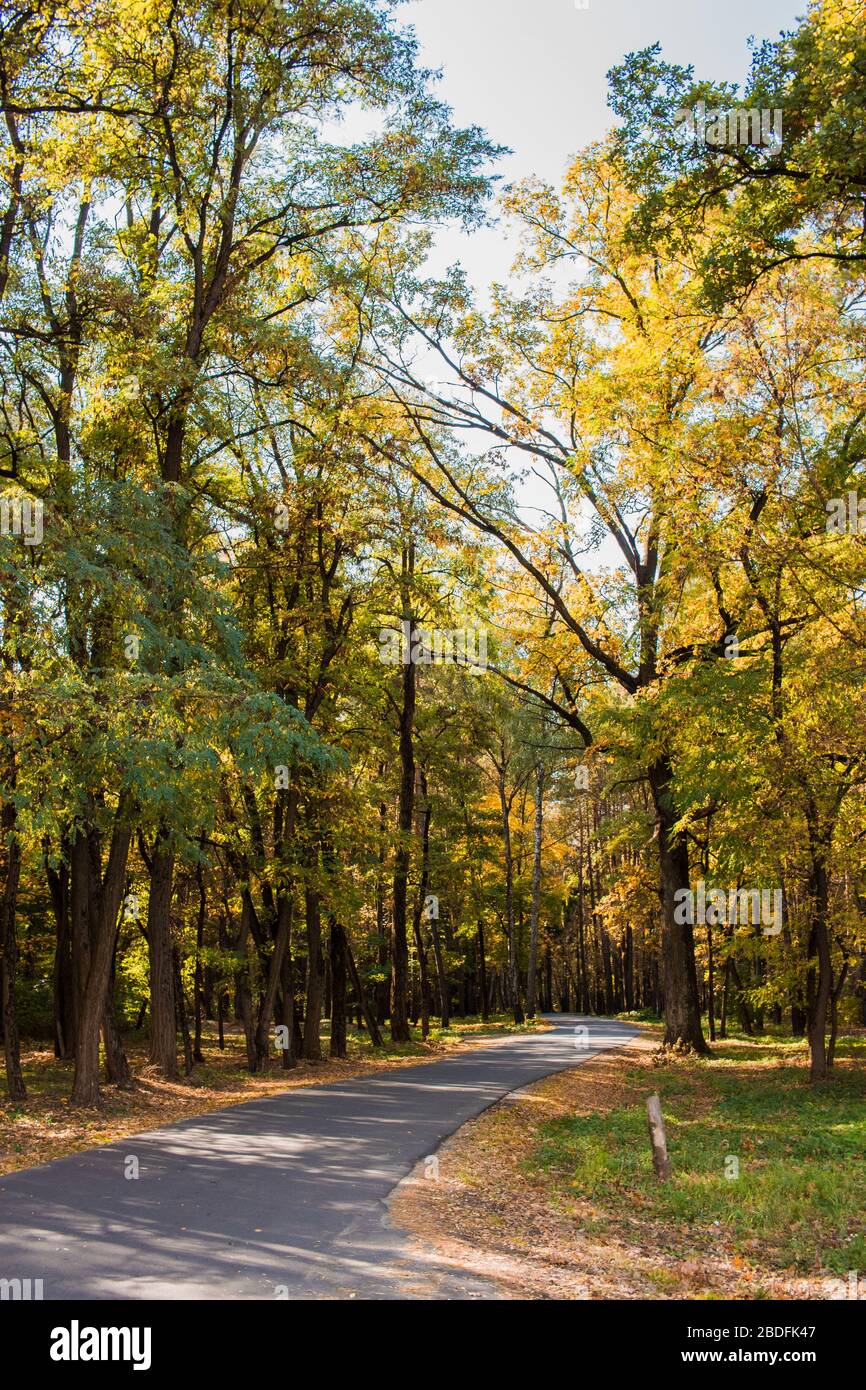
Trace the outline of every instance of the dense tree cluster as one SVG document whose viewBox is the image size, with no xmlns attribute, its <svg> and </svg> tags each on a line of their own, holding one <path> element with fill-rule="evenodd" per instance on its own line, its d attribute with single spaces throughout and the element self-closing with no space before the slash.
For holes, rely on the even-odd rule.
<svg viewBox="0 0 866 1390">
<path fill-rule="evenodd" d="M 345 1056 L 348 1023 L 401 1044 L 433 1018 L 561 1010 L 662 1013 L 668 1045 L 704 1049 L 732 1016 L 749 1032 L 770 1018 L 808 1036 L 814 1079 L 828 1075 L 838 1021 L 866 1008 L 866 511 L 864 13 L 846 0 L 814 4 L 798 32 L 757 51 L 749 89 L 711 88 L 647 50 L 610 75 L 616 131 L 578 157 L 559 191 L 531 180 L 504 193 L 501 212 L 523 230 L 514 279 L 481 300 L 458 268 L 432 281 L 428 253 L 436 225 L 488 216 L 497 150 L 479 129 L 456 129 L 387 3 L 363 0 L 74 0 L 2 7 L 0 90 L 5 119 L 0 192 L 0 744 L 2 1024 L 9 1095 L 24 1098 L 19 1033 L 52 1029 L 56 1054 L 74 1063 L 73 1101 L 95 1104 L 101 1077 L 126 1085 L 125 1032 L 146 1028 L 152 1063 L 169 1078 L 203 1060 L 206 1025 L 243 1027 L 250 1070 L 320 1058 L 326 1016 L 332 1056 Z M 782 148 L 683 147 L 673 113 L 697 101 L 783 109 Z M 339 117 L 372 133 L 349 142 Z"/>
</svg>

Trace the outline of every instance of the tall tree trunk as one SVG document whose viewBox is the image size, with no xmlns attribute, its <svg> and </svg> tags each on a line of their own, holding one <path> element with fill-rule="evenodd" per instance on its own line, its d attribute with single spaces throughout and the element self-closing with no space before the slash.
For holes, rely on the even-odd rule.
<svg viewBox="0 0 866 1390">
<path fill-rule="evenodd" d="M 708 922 L 707 927 L 708 961 L 708 1021 L 710 1042 L 716 1041 L 715 1017 L 715 1001 L 714 956 L 712 928 Z"/>
<path fill-rule="evenodd" d="M 506 790 L 504 772 L 500 772 L 498 780 L 505 864 L 506 910 L 506 927 L 509 957 L 509 978 L 511 994 L 511 1006 L 515 1023 L 521 1025 L 525 1020 L 520 994 L 519 964 L 517 954 L 514 902 L 514 867 L 511 838 L 509 806 Z"/>
<path fill-rule="evenodd" d="M 329 929 L 329 950 L 331 974 L 331 1022 L 330 1057 L 342 1059 L 347 1056 L 347 946 L 345 930 L 336 917 L 331 917 Z"/>
<path fill-rule="evenodd" d="M 11 723 L 12 697 L 4 689 L 0 703 L 0 735 L 2 739 L 2 810 L 0 816 L 0 853 L 6 858 L 0 896 L 0 1021 L 3 1031 L 7 1091 L 11 1100 L 26 1099 L 26 1089 L 21 1063 L 15 992 L 18 956 L 16 917 L 21 868 L 21 847 L 18 835 L 15 797 L 18 767 Z M 24 606 L 20 585 L 12 578 L 4 577 L 2 669 L 5 679 L 11 682 L 17 667 L 22 665 L 19 644 L 19 633 Z"/>
<path fill-rule="evenodd" d="M 105 1008 L 103 1022 L 103 1040 L 107 1080 L 121 1089 L 130 1089 L 132 1085 L 132 1077 L 127 1058 L 124 1052 L 115 1016 L 116 949 L 112 956 L 111 969 L 106 993 Z"/>
<path fill-rule="evenodd" d="M 423 769 L 419 769 L 419 783 L 424 798 L 421 813 L 420 839 L 422 848 L 421 873 L 416 903 L 413 913 L 413 929 L 419 973 L 420 1004 L 423 1040 L 428 1038 L 430 1029 L 431 995 L 426 943 L 423 936 L 423 926 L 429 883 L 429 833 L 431 810 L 426 794 L 426 780 Z M 435 925 L 431 919 L 431 937 Z M 439 984 L 441 993 L 441 974 Z"/>
<path fill-rule="evenodd" d="M 256 1046 L 250 978 L 250 963 L 249 942 L 252 931 L 254 908 L 248 888 L 242 895 L 240 924 L 232 946 L 235 957 L 234 984 L 235 1013 L 243 1028 L 246 1048 L 248 1069 L 253 1073 L 256 1069 Z"/>
<path fill-rule="evenodd" d="M 176 1040 L 177 1007 L 175 998 L 172 951 L 171 908 L 174 868 L 174 853 L 167 831 L 160 830 L 153 850 L 150 867 L 150 890 L 147 919 L 151 1015 L 149 1060 L 166 1079 L 176 1079 L 178 1075 Z"/>
<path fill-rule="evenodd" d="M 690 922 L 678 923 L 676 919 L 677 893 L 689 889 L 689 866 L 687 841 L 674 830 L 678 817 L 671 792 L 672 768 L 669 760 L 663 756 L 648 772 L 657 819 L 660 877 L 662 978 L 665 1007 L 665 1043 L 671 1046 L 681 1044 L 692 1048 L 700 1054 L 708 1054 L 709 1050 L 703 1035 L 696 966 L 693 927 Z"/>
<path fill-rule="evenodd" d="M 439 1002 L 439 1011 L 442 1028 L 447 1030 L 450 1026 L 450 983 L 443 949 L 439 923 L 435 920 L 431 920 L 430 927 L 431 940 L 436 970 Z"/>
<path fill-rule="evenodd" d="M 127 1057 L 124 1051 L 114 1015 L 113 998 L 108 998 L 106 1004 L 102 1027 L 106 1075 L 107 1081 L 121 1089 L 130 1089 L 132 1085 L 132 1078 Z"/>
<path fill-rule="evenodd" d="M 265 983 L 261 998 L 256 1029 L 256 1063 L 258 1071 L 266 1069 L 270 1060 L 270 1035 L 279 995 L 284 983 L 293 980 L 293 971 L 284 969 L 286 958 L 290 958 L 294 907 L 294 892 L 289 877 L 287 860 L 289 847 L 294 840 L 300 796 L 299 787 L 294 785 L 280 792 L 274 810 L 274 860 L 281 880 L 275 898 L 269 884 L 264 889 L 265 903 L 269 911 L 273 948 L 270 956 L 263 959 Z M 295 1065 L 291 1038 L 289 1048 L 291 1060 L 287 1062 L 286 1049 L 282 1048 L 284 1068 Z M 258 830 L 258 856 L 263 862 L 265 855 L 263 837 Z M 292 996 L 289 1009 L 293 1025 L 294 1001 Z M 287 1009 L 284 998 L 283 1013 Z"/>
<path fill-rule="evenodd" d="M 292 956 L 292 942 L 290 929 L 281 966 L 280 981 L 280 1005 L 279 1022 L 285 1030 L 284 1046 L 281 1050 L 281 1065 L 284 1070 L 296 1069 L 298 1059 L 295 1040 L 294 962 Z M 290 911 L 293 916 L 293 902 Z"/>
<path fill-rule="evenodd" d="M 87 834 L 91 865 L 89 877 L 93 911 L 90 915 L 90 939 L 84 989 L 78 1003 L 75 1069 L 71 1103 L 80 1106 L 95 1106 L 99 1101 L 99 1038 L 104 1019 L 106 999 L 111 970 L 131 839 L 131 807 L 127 798 L 122 797 L 116 813 L 106 869 L 102 880 L 98 874 L 99 854 L 99 838 L 92 826 Z"/>
<path fill-rule="evenodd" d="M 828 926 L 829 892 L 824 847 L 813 840 L 810 879 L 810 916 L 807 985 L 807 1036 L 810 1054 L 810 1078 L 813 1083 L 826 1080 L 830 1067 L 827 1045 L 827 1027 L 833 987 L 832 961 Z"/>
<path fill-rule="evenodd" d="M 376 1048 L 380 1048 L 384 1045 L 376 1014 L 372 1006 L 359 974 L 350 943 L 347 936 L 346 941 L 346 951 L 349 970 L 359 1003 L 360 1009 L 370 1035 L 372 1044 Z"/>
<path fill-rule="evenodd" d="M 422 935 L 421 925 L 422 915 L 422 909 L 416 905 L 413 915 L 413 934 L 415 942 L 419 974 L 420 1015 L 422 1028 L 422 1038 L 426 1040 L 429 1036 L 430 1026 L 430 990 L 429 973 L 426 948 Z"/>
<path fill-rule="evenodd" d="M 91 927 L 90 904 L 90 860 L 87 839 L 84 829 L 80 828 L 74 832 L 70 850 L 70 920 L 73 987 L 73 1007 L 72 1011 L 73 1033 L 71 1052 L 74 1057 L 78 1034 L 79 1010 L 85 993 L 90 963 L 90 941 Z"/>
<path fill-rule="evenodd" d="M 730 974 L 730 979 L 734 986 L 735 992 L 735 1000 L 742 1030 L 749 1037 L 754 1036 L 754 1024 L 743 984 L 735 958 L 731 956 L 729 960 Z"/>
<path fill-rule="evenodd" d="M 831 995 L 830 1006 L 830 1033 L 827 1051 L 827 1069 L 831 1070 L 834 1064 L 839 1022 L 838 1013 L 838 1006 L 849 972 L 849 964 L 846 962 L 840 971 L 839 976 Z"/>
<path fill-rule="evenodd" d="M 635 1007 L 634 980 L 634 936 L 632 926 L 628 922 L 625 932 L 625 945 L 623 965 L 624 977 L 625 1009 L 630 1013 L 634 1011 Z"/>
<path fill-rule="evenodd" d="M 609 934 L 603 923 L 600 928 L 601 945 L 605 995 L 605 1013 L 611 1017 L 616 1011 L 615 1007 L 614 990 L 611 956 L 611 946 Z"/>
<path fill-rule="evenodd" d="M 193 1061 L 197 1063 L 203 1063 L 202 1040 L 203 1012 L 205 1008 L 203 952 L 204 942 L 204 929 L 206 917 L 206 893 L 203 869 L 199 862 L 196 869 L 196 880 L 199 893 L 199 902 L 196 926 L 196 951 L 194 975 L 194 1022 Z"/>
<path fill-rule="evenodd" d="M 390 1010 L 392 962 L 390 948 L 390 932 L 386 925 L 385 890 L 385 870 L 388 833 L 387 829 L 388 805 L 382 801 L 379 808 L 379 828 L 378 869 L 376 877 L 376 930 L 378 945 L 378 963 L 382 978 L 375 987 L 377 1024 L 384 1025 L 388 1018 Z M 380 779 L 385 777 L 386 766 L 383 762 L 379 768 Z"/>
<path fill-rule="evenodd" d="M 440 1021 L 443 1029 L 450 1028 L 450 987 L 443 949 L 438 917 L 434 911 L 429 919 L 430 935 L 436 971 Z M 432 807 L 429 796 L 426 772 L 422 767 L 419 773 L 420 788 L 424 801 L 424 810 L 421 828 L 422 860 L 422 882 L 418 897 L 426 901 L 430 884 L 430 832 L 432 816 Z"/>
<path fill-rule="evenodd" d="M 292 893 L 282 889 L 277 897 L 277 928 L 272 955 L 269 962 L 268 973 L 262 998 L 256 1032 L 257 1070 L 266 1070 L 270 1057 L 270 1034 L 279 990 L 284 979 L 284 965 L 286 958 L 290 956 L 293 909 L 294 899 Z M 283 1026 L 288 1026 L 284 1017 Z"/>
<path fill-rule="evenodd" d="M 56 940 L 53 973 L 53 1020 L 55 1057 L 66 1060 L 72 1057 L 74 1050 L 74 984 L 73 971 L 69 864 L 63 860 L 57 870 L 46 862 L 46 873 L 56 926 Z M 64 856 L 68 857 L 69 847 L 65 840 L 60 850 Z"/>
<path fill-rule="evenodd" d="M 731 959 L 727 958 L 725 965 L 723 983 L 722 1000 L 719 1033 L 719 1038 L 724 1041 L 727 1037 L 727 1023 L 729 1007 L 730 988 L 731 978 Z"/>
<path fill-rule="evenodd" d="M 491 1000 L 487 972 L 485 936 L 482 905 L 478 887 L 468 808 L 464 800 L 462 804 L 472 899 L 476 917 L 476 927 L 480 1006 L 481 1017 L 483 1022 L 489 1021 Z"/>
<path fill-rule="evenodd" d="M 2 809 L 2 830 L 6 861 L 0 905 L 0 996 L 2 1000 L 2 1018 L 7 1090 L 10 1100 L 25 1100 L 27 1095 L 20 1057 L 20 1044 L 17 1020 L 15 989 L 18 952 L 16 926 L 16 914 L 21 865 L 21 852 L 16 830 L 16 813 L 14 803 L 10 800 L 14 781 L 13 775 L 11 788 L 7 779 L 6 796 Z"/>
<path fill-rule="evenodd" d="M 536 984 L 538 953 L 542 857 L 542 847 L 545 775 L 544 765 L 539 761 L 536 769 L 534 838 L 533 855 L 533 871 L 531 895 L 531 917 L 527 988 L 526 1011 L 529 1018 L 534 1018 L 536 1013 Z"/>
<path fill-rule="evenodd" d="M 408 884 L 411 861 L 411 834 L 413 825 L 415 780 L 414 730 L 417 690 L 414 656 L 415 629 L 411 609 L 410 583 L 414 572 L 414 545 L 408 545 L 403 553 L 403 610 L 404 632 L 410 632 L 409 652 L 404 652 L 402 695 L 399 724 L 400 780 L 398 811 L 398 833 L 393 882 L 392 947 L 393 974 L 391 1008 L 391 1038 L 396 1043 L 407 1043 L 411 1037 L 408 1013 L 409 961 L 407 931 Z"/>
<path fill-rule="evenodd" d="M 578 956 L 580 964 L 580 1000 L 578 1006 L 582 1015 L 589 1015 L 591 1011 L 590 980 L 589 982 L 586 942 L 585 913 L 585 896 L 583 846 L 581 841 L 578 869 Z M 583 828 L 581 821 L 581 833 Z"/>
<path fill-rule="evenodd" d="M 172 954 L 174 997 L 176 1005 L 176 1027 L 182 1038 L 184 1053 L 184 1067 L 185 1075 L 189 1076 L 192 1072 L 194 1063 L 192 1042 L 189 1029 L 182 979 L 180 953 L 177 947 L 173 947 Z"/>
<path fill-rule="evenodd" d="M 481 1017 L 483 1022 L 488 1022 L 490 1015 L 490 1005 L 486 963 L 486 949 L 483 919 L 479 914 L 476 928 L 479 969 L 479 986 L 481 1010 Z"/>
<path fill-rule="evenodd" d="M 321 914 L 319 894 L 315 889 L 307 888 L 305 893 L 308 958 L 307 988 L 303 1040 L 303 1056 L 306 1061 L 322 1061 L 320 1030 L 323 993 L 323 967 L 321 933 Z"/>
</svg>

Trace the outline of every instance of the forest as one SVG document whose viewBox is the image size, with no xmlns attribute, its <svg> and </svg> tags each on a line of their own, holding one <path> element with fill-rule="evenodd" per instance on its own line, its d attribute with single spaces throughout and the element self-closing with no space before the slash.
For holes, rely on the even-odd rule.
<svg viewBox="0 0 866 1390">
<path fill-rule="evenodd" d="M 866 1024 L 866 22 L 860 0 L 813 0 L 798 28 L 755 45 L 744 90 L 667 62 L 658 45 L 628 54 L 609 74 L 609 135 L 579 153 L 556 188 L 534 177 L 505 184 L 496 132 L 456 123 L 389 0 L 15 0 L 0 9 L 0 945 L 5 1086 L 10 1100 L 27 1104 L 26 1047 L 53 1047 L 75 1108 L 134 1084 L 129 1040 L 144 1039 L 151 1074 L 180 1078 L 237 1035 L 250 1073 L 345 1057 L 349 1034 L 400 1047 L 457 1018 L 529 1020 L 554 1012 L 662 1020 L 668 1053 L 706 1055 L 730 1029 L 801 1037 L 812 1083 L 832 1081 L 838 1036 Z M 479 229 L 498 219 L 516 239 L 512 276 L 481 291 L 459 264 L 433 271 L 439 228 Z"/>
</svg>

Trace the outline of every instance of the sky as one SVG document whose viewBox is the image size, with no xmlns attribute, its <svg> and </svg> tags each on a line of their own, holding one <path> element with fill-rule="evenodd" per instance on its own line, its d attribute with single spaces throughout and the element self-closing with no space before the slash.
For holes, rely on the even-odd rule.
<svg viewBox="0 0 866 1390">
<path fill-rule="evenodd" d="M 557 183 L 574 153 L 602 135 L 613 120 L 606 103 L 606 72 L 629 52 L 660 41 L 667 60 L 694 67 L 697 76 L 742 82 L 749 69 L 748 37 L 769 38 L 794 27 L 806 8 L 806 0 L 725 0 L 715 3 L 697 0 L 410 0 L 397 12 L 416 29 L 424 65 L 444 70 L 437 92 L 453 108 L 457 124 L 481 124 L 493 141 L 514 151 L 498 168 L 505 182 L 534 174 Z M 514 248 L 494 229 L 468 238 L 450 232 L 439 240 L 442 264 L 460 258 L 478 287 L 506 274 Z"/>
<path fill-rule="evenodd" d="M 497 166 L 503 184 L 532 174 L 558 184 L 576 152 L 603 136 L 615 119 L 607 104 L 606 73 L 628 53 L 660 41 L 665 59 L 695 69 L 696 77 L 742 83 L 750 68 L 749 38 L 766 39 L 795 28 L 806 7 L 806 0 L 717 0 L 716 4 L 698 0 L 409 0 L 396 11 L 404 23 L 412 23 L 418 38 L 422 65 L 443 71 L 436 93 L 452 107 L 457 125 L 480 124 L 493 141 L 514 151 Z M 454 228 L 441 231 L 427 265 L 430 274 L 440 274 L 453 262 L 461 261 L 482 302 L 492 281 L 506 281 L 517 246 L 503 225 L 462 234 Z M 552 504 L 546 488 L 532 477 L 517 486 L 517 497 L 527 515 Z M 618 556 L 604 546 L 599 561 L 616 564 Z M 478 439 L 479 449 L 490 442 Z"/>
</svg>

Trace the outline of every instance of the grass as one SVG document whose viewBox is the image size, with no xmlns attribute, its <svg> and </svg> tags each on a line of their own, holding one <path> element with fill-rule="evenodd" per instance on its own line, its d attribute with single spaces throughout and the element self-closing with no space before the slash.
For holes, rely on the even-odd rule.
<svg viewBox="0 0 866 1390">
<path fill-rule="evenodd" d="M 630 1099 L 611 1111 L 559 1118 L 543 1125 L 526 1169 L 543 1179 L 552 1201 L 589 1200 L 595 1209 L 596 1230 L 663 1226 L 675 1241 L 687 1238 L 692 1247 L 711 1253 L 720 1240 L 746 1261 L 759 1251 L 762 1265 L 802 1272 L 822 1269 L 838 1274 L 866 1267 L 866 1039 L 847 1039 L 840 1042 L 834 1079 L 816 1087 L 809 1083 L 803 1042 L 767 1036 L 714 1044 L 712 1059 L 682 1058 L 664 1065 L 631 1067 L 624 1079 Z M 653 1171 L 646 1127 L 645 1099 L 654 1089 L 661 1097 L 674 1178 L 659 1185 Z"/>
</svg>

